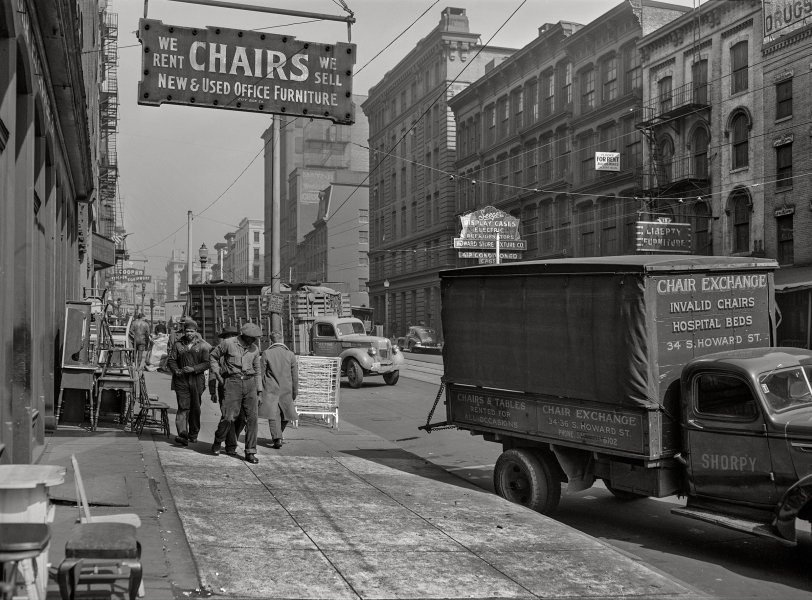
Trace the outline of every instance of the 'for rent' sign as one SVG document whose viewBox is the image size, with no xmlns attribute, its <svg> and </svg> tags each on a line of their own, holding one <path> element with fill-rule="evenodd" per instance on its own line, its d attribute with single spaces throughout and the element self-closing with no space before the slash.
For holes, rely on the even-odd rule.
<svg viewBox="0 0 812 600">
<path fill-rule="evenodd" d="M 352 86 L 356 49 L 354 44 L 343 43 L 329 44 L 302 41 L 290 36 L 212 27 L 200 29 L 167 25 L 158 20 L 140 19 L 139 38 L 142 44 L 142 78 L 138 87 L 138 103 L 143 105 L 178 104 L 329 119 L 336 123 L 349 124 L 354 123 L 354 105 L 352 101 Z"/>
</svg>

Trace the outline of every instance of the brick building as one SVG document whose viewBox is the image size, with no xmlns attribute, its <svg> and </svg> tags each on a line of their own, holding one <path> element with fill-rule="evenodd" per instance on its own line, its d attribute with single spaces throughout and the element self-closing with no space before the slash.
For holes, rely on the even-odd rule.
<svg viewBox="0 0 812 600">
<path fill-rule="evenodd" d="M 643 93 L 642 73 L 636 43 L 646 34 L 686 13 L 686 7 L 646 1 L 621 3 L 588 25 L 563 22 L 542 25 L 535 40 L 449 101 L 458 123 L 459 158 L 455 166 L 459 214 L 490 204 L 519 218 L 527 248 L 524 259 L 624 254 L 634 252 L 635 222 L 644 203 L 637 199 L 643 160 L 643 138 L 636 126 Z M 595 172 L 595 152 L 620 152 L 620 172 Z"/>
<path fill-rule="evenodd" d="M 422 321 L 435 328 L 440 328 L 439 270 L 456 265 L 451 243 L 456 227 L 456 199 L 454 183 L 448 178 L 456 159 L 455 125 L 448 107 L 448 99 L 482 76 L 488 63 L 497 63 L 514 53 L 513 49 L 480 46 L 479 34 L 470 32 L 465 9 L 448 7 L 442 10 L 439 24 L 374 86 L 362 108 L 369 121 L 370 223 L 370 298 L 377 323 L 384 324 L 386 336 L 404 332 L 409 325 Z"/>
<path fill-rule="evenodd" d="M 812 96 L 807 92 L 812 74 L 809 67 L 812 56 L 812 25 L 807 25 L 801 20 L 779 28 L 778 21 L 771 20 L 772 14 L 764 14 L 765 36 L 759 58 L 763 72 L 763 101 L 764 137 L 753 144 L 763 154 L 764 172 L 764 248 L 767 256 L 776 258 L 781 267 L 775 276 L 778 302 L 782 315 L 778 338 L 780 344 L 812 348 L 812 326 L 809 319 L 812 314 L 812 203 L 812 181 L 807 167 L 812 163 L 812 141 L 809 134 L 809 115 L 812 110 Z M 773 2 L 773 9 L 783 13 L 783 6 L 792 2 Z"/>
</svg>

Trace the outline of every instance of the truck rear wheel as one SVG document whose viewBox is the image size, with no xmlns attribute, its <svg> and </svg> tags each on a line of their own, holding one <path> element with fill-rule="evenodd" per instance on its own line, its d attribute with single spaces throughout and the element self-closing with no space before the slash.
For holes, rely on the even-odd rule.
<svg viewBox="0 0 812 600">
<path fill-rule="evenodd" d="M 561 489 L 560 482 L 554 478 L 552 474 L 554 470 L 549 463 L 549 458 L 544 454 L 537 454 L 529 449 L 520 448 L 507 450 L 498 457 L 494 470 L 494 485 L 497 493 L 502 497 L 510 501 L 527 507 L 542 513 L 549 513 L 556 508 L 560 500 Z"/>
<path fill-rule="evenodd" d="M 356 360 L 352 358 L 348 360 L 346 371 L 348 382 L 351 388 L 356 389 L 360 388 L 363 382 L 364 375 L 363 370 L 359 363 Z"/>
<path fill-rule="evenodd" d="M 383 374 L 383 379 L 387 385 L 394 385 L 398 382 L 399 378 L 399 371 L 394 371 Z"/>
</svg>

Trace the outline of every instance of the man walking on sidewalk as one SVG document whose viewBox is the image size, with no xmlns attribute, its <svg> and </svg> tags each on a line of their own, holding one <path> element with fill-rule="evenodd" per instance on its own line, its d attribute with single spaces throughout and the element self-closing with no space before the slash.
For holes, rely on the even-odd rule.
<svg viewBox="0 0 812 600">
<path fill-rule="evenodd" d="M 256 457 L 257 427 L 257 413 L 259 398 L 262 393 L 261 355 L 257 340 L 263 334 L 259 326 L 250 322 L 243 325 L 238 336 L 222 340 L 210 354 L 210 368 L 218 382 L 224 384 L 224 396 L 222 404 L 222 414 L 211 450 L 216 455 L 220 454 L 221 445 L 239 414 L 244 410 L 245 422 L 245 460 L 253 464 L 260 462 Z"/>
<path fill-rule="evenodd" d="M 260 407 L 259 416 L 269 419 L 270 432 L 273 440 L 273 448 L 279 449 L 282 445 L 282 437 L 288 421 L 296 419 L 297 415 L 294 402 L 297 396 L 298 380 L 298 372 L 296 356 L 284 345 L 282 332 L 274 330 L 271 334 L 272 345 L 263 353 L 263 402 Z"/>
<path fill-rule="evenodd" d="M 172 374 L 172 385 L 176 395 L 178 407 L 176 417 L 176 427 L 178 435 L 175 439 L 176 443 L 186 446 L 190 442 L 196 442 L 200 427 L 201 401 L 202 395 L 206 388 L 205 372 L 209 367 L 210 346 L 198 335 L 196 322 L 189 320 L 184 323 L 182 336 L 173 343 L 168 352 L 167 366 Z"/>
<path fill-rule="evenodd" d="M 245 412 L 241 410 L 229 428 L 225 438 L 225 446 L 226 454 L 233 456 L 237 456 L 238 439 L 244 428 L 245 424 Z M 225 392 L 224 379 L 218 382 L 214 372 L 210 370 L 209 379 L 209 390 L 212 401 L 219 404 L 222 416 L 222 409 Z M 226 325 L 218 336 L 222 340 L 234 337 L 239 335 L 239 330 L 234 325 Z M 223 366 L 222 357 L 221 356 L 220 366 L 222 374 Z"/>
</svg>

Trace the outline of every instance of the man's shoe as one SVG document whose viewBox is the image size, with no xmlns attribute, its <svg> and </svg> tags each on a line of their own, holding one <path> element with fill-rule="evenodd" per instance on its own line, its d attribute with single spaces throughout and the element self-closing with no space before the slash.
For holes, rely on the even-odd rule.
<svg viewBox="0 0 812 600">
<path fill-rule="evenodd" d="M 179 435 L 175 437 L 175 442 L 180 445 L 184 446 L 188 446 L 188 440 L 180 435 Z"/>
<path fill-rule="evenodd" d="M 245 461 L 250 463 L 253 464 L 258 464 L 259 461 L 255 454 L 246 454 L 245 457 Z"/>
<path fill-rule="evenodd" d="M 211 450 L 213 455 L 218 456 L 220 455 L 221 449 L 220 445 L 218 444 L 214 444 L 216 445 L 212 445 Z"/>
<path fill-rule="evenodd" d="M 282 445 L 282 440 L 280 439 L 274 439 L 273 442 L 272 448 L 277 449 L 281 449 Z"/>
<path fill-rule="evenodd" d="M 195 436 L 196 437 L 191 437 L 187 438 L 190 443 L 196 443 L 197 441 L 197 437 Z"/>
</svg>

